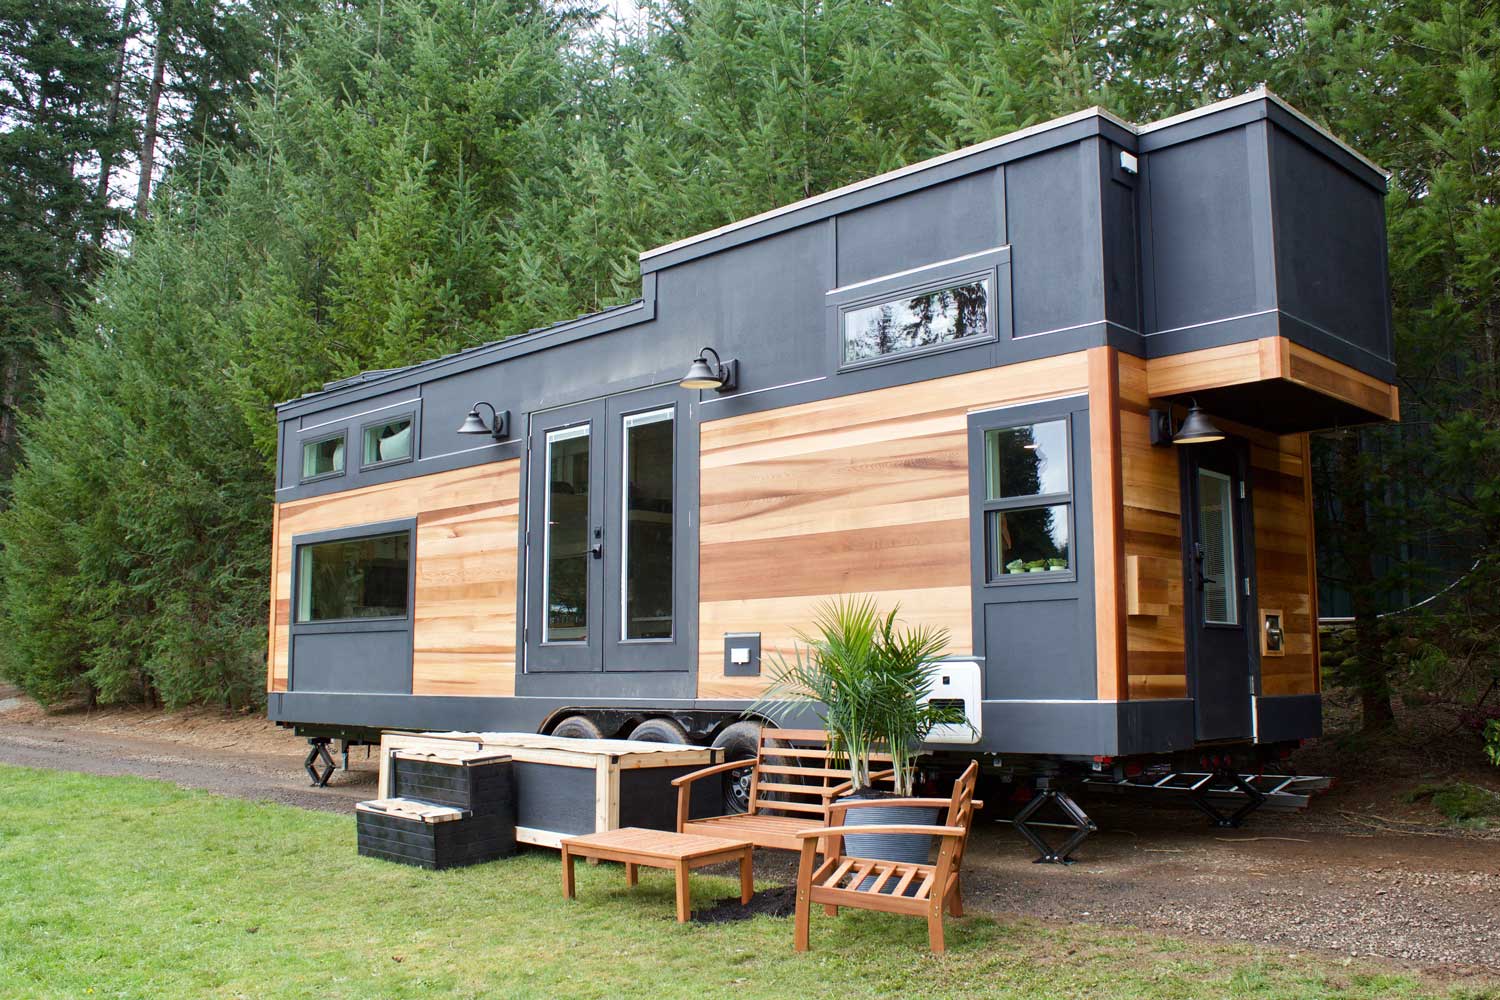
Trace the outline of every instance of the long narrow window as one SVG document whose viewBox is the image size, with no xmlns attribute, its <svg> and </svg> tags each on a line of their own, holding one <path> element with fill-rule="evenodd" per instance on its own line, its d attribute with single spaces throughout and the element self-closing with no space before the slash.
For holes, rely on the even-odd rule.
<svg viewBox="0 0 1500 1000">
<path fill-rule="evenodd" d="M 1234 583 L 1236 575 L 1232 489 L 1232 480 L 1228 476 L 1201 468 L 1198 473 L 1198 519 L 1204 556 L 1201 564 L 1203 616 L 1206 624 L 1238 625 L 1237 593 Z"/>
<path fill-rule="evenodd" d="M 298 549 L 298 593 L 296 621 L 300 623 L 341 620 L 404 617 L 408 610 L 408 585 L 410 566 L 410 537 L 408 531 L 302 545 Z"/>
<path fill-rule="evenodd" d="M 935 347 L 957 340 L 986 337 L 990 335 L 989 313 L 990 281 L 980 278 L 908 296 L 848 309 L 842 315 L 842 361 L 848 364 Z"/>
<path fill-rule="evenodd" d="M 1072 511 L 1068 420 L 1060 419 L 986 431 L 984 439 L 985 463 L 984 517 L 987 579 L 991 581 L 1042 582 L 1069 574 L 1073 567 L 1070 531 Z"/>
<path fill-rule="evenodd" d="M 543 593 L 545 602 L 543 642 L 586 642 L 588 638 L 588 606 L 590 490 L 590 426 L 585 424 L 548 433 L 546 440 L 546 486 Z"/>
<path fill-rule="evenodd" d="M 622 640 L 671 639 L 673 634 L 674 412 L 669 408 L 624 417 L 623 436 L 624 488 L 622 492 Z"/>
</svg>

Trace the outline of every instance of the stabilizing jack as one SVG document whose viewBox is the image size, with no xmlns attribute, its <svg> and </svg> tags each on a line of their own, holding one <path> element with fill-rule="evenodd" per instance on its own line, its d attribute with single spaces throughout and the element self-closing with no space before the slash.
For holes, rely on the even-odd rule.
<svg viewBox="0 0 1500 1000">
<path fill-rule="evenodd" d="M 1052 786 L 1047 778 L 1037 780 L 1036 792 L 1012 820 L 1001 819 L 997 822 L 1010 823 L 1029 842 L 1039 855 L 1034 864 L 1072 864 L 1071 854 L 1091 835 L 1097 831 L 1097 826 L 1065 790 Z M 1049 802 L 1055 804 L 1064 822 L 1037 821 L 1032 818 Z M 1041 829 L 1056 829 L 1070 831 L 1062 843 L 1054 848 L 1040 833 Z"/>
<path fill-rule="evenodd" d="M 310 748 L 304 762 L 304 767 L 312 780 L 312 787 L 326 787 L 335 769 L 335 765 L 328 748 L 331 741 L 328 737 L 310 737 L 308 741 Z M 347 745 L 345 755 L 345 765 L 347 770 Z M 320 758 L 322 762 L 321 770 L 318 766 Z"/>
</svg>

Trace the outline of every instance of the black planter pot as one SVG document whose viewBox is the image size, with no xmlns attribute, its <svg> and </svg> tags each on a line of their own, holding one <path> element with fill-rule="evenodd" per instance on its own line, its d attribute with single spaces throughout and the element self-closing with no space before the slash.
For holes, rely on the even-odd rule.
<svg viewBox="0 0 1500 1000">
<path fill-rule="evenodd" d="M 844 855 L 917 864 L 928 863 L 933 838 L 925 835 L 900 834 L 851 834 L 844 837 Z M 894 806 L 871 806 L 848 810 L 845 815 L 844 826 L 908 825 L 938 825 L 939 811 L 938 807 Z M 868 800 L 896 797 L 889 793 L 866 789 L 848 796 L 849 799 Z"/>
</svg>

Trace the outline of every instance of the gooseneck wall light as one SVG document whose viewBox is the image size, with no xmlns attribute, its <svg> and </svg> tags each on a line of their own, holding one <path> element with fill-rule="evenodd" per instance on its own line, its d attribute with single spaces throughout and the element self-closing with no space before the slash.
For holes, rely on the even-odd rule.
<svg viewBox="0 0 1500 1000">
<path fill-rule="evenodd" d="M 1194 400 L 1181 424 L 1174 430 L 1170 405 L 1165 410 L 1151 409 L 1149 414 L 1150 424 L 1150 443 L 1155 446 L 1184 445 L 1210 443 L 1224 440 L 1225 433 L 1215 426 Z"/>
<path fill-rule="evenodd" d="M 464 434 L 488 434 L 496 440 L 503 440 L 509 436 L 510 414 L 508 410 L 498 410 L 491 404 L 485 401 L 479 401 L 472 406 L 457 433 Z M 488 423 L 480 417 L 479 407 L 488 407 L 491 419 Z"/>
<path fill-rule="evenodd" d="M 687 372 L 679 381 L 679 386 L 685 389 L 698 390 L 730 391 L 736 387 L 738 362 L 734 360 L 726 362 L 722 361 L 717 351 L 710 347 L 704 347 L 693 361 Z M 711 364 L 707 358 L 710 354 L 714 358 Z"/>
</svg>

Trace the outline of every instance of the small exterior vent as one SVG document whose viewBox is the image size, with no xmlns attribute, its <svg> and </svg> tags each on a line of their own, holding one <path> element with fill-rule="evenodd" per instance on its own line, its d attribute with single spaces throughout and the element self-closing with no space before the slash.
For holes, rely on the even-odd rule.
<svg viewBox="0 0 1500 1000">
<path fill-rule="evenodd" d="M 981 700 L 982 696 L 982 672 L 979 664 L 972 661 L 942 661 L 933 666 L 933 683 L 925 701 L 934 704 L 956 704 L 962 707 L 969 725 L 949 724 L 936 726 L 926 740 L 927 744 L 974 744 L 979 742 L 982 734 Z"/>
</svg>

